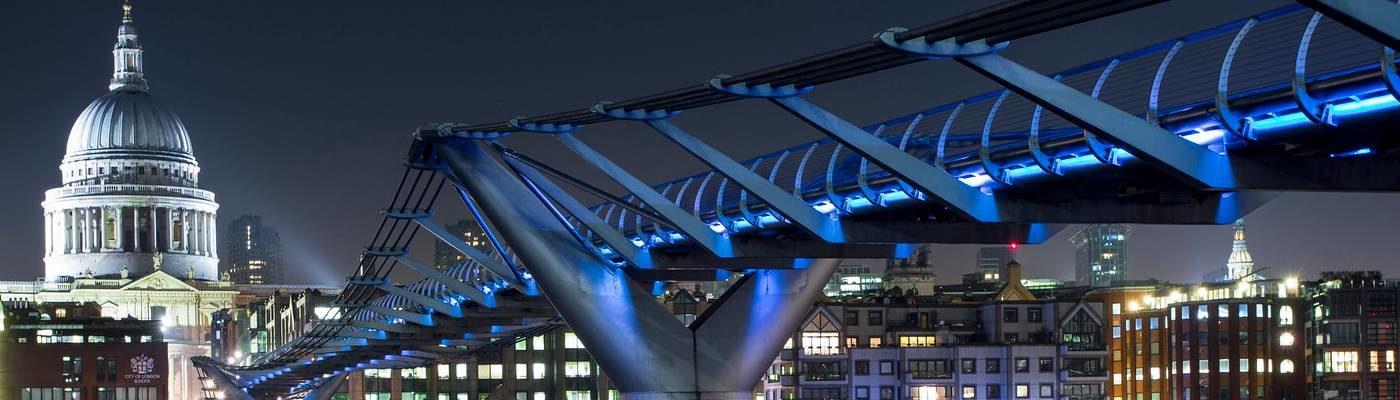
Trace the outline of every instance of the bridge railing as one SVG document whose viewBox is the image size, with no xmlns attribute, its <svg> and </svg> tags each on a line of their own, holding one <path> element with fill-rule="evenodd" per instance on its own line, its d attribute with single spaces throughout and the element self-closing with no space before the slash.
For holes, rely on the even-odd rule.
<svg viewBox="0 0 1400 400">
<path fill-rule="evenodd" d="M 1238 20 L 1221 26 L 1052 74 L 1068 85 L 1130 113 L 1158 123 L 1191 140 L 1220 149 L 1227 138 L 1213 111 L 1218 95 L 1232 103 L 1288 89 L 1295 74 L 1309 85 L 1363 73 L 1376 73 L 1384 50 L 1380 44 L 1328 17 L 1296 4 Z M 1002 190 L 1011 189 L 987 173 L 991 167 L 1005 179 L 1022 180 L 1048 175 L 1029 154 L 1032 136 L 1056 166 L 1065 169 L 1104 164 L 1085 149 L 1082 129 L 1017 94 L 1001 89 L 866 126 L 864 130 L 939 168 L 950 171 L 968 185 Z M 884 169 L 825 137 L 745 160 L 742 164 L 784 188 L 789 188 L 823 212 L 852 213 L 859 209 L 901 204 L 899 200 L 921 196 L 905 186 L 888 184 L 895 180 Z M 656 190 L 720 231 L 742 231 L 782 221 L 768 206 L 713 170 L 654 185 Z M 609 201 L 591 207 L 599 217 L 642 244 L 684 241 L 681 235 L 665 228 L 663 223 Z M 1251 122 L 1263 130 L 1273 118 L 1297 119 L 1296 105 L 1282 104 L 1252 110 Z M 647 208 L 633 197 L 624 196 L 631 207 Z M 1349 93 L 1329 101 L 1348 102 L 1346 97 L 1361 93 Z M 1113 150 L 1118 156 L 1133 157 L 1123 150 Z M 582 223 L 574 226 L 592 238 Z M 1369 90 L 1383 91 L 1376 80 Z"/>
</svg>

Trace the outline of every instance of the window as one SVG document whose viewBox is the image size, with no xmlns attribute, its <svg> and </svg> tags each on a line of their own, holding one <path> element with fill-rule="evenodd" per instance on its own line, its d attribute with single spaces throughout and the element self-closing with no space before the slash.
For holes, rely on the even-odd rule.
<svg viewBox="0 0 1400 400">
<path fill-rule="evenodd" d="M 1202 304 L 1197 306 L 1196 315 L 1196 319 L 1201 320 L 1205 320 L 1209 318 L 1209 313 L 1206 305 Z"/>
<path fill-rule="evenodd" d="M 1369 371 L 1374 372 L 1391 372 L 1396 371 L 1395 360 L 1395 350 L 1387 350 L 1381 351 L 1372 349 L 1369 353 Z"/>
<path fill-rule="evenodd" d="M 815 381 L 844 380 L 846 374 L 844 362 L 803 362 L 803 369 L 806 380 Z"/>
<path fill-rule="evenodd" d="M 62 378 L 65 383 L 74 383 L 82 381 L 82 364 L 81 357 L 72 357 L 64 356 L 62 359 Z"/>
<path fill-rule="evenodd" d="M 1092 319 L 1086 310 L 1080 309 L 1062 326 L 1062 341 L 1070 351 L 1093 350 L 1103 350 L 1106 344 L 1102 342 L 1101 325 Z"/>
<path fill-rule="evenodd" d="M 1003 310 L 1003 316 L 1004 314 L 1003 322 L 1019 322 L 1019 310 L 1014 308 L 1008 308 Z"/>
<path fill-rule="evenodd" d="M 1014 372 L 1019 373 L 1025 373 L 1030 371 L 1029 363 L 1029 358 L 1015 358 L 1014 361 Z"/>
<path fill-rule="evenodd" d="M 856 400 L 869 400 L 870 396 L 870 390 L 868 386 L 856 386 L 855 389 L 855 396 Z"/>
<path fill-rule="evenodd" d="M 899 347 L 931 347 L 936 345 L 937 341 L 935 336 L 901 336 L 899 339 Z"/>
<path fill-rule="evenodd" d="M 468 365 L 465 363 L 459 363 L 454 365 L 454 367 L 457 379 L 465 380 L 471 378 L 468 375 Z"/>
<path fill-rule="evenodd" d="M 527 350 L 528 350 L 528 344 L 529 344 L 527 340 L 518 340 L 518 341 L 514 343 L 514 350 L 520 351 Z"/>
<path fill-rule="evenodd" d="M 1028 398 L 1030 395 L 1030 389 L 1028 384 L 1015 384 L 1014 389 L 1014 393 L 1016 398 Z"/>
<path fill-rule="evenodd" d="M 1121 314 L 1121 310 L 1122 308 L 1121 303 L 1112 303 L 1111 306 L 1111 315 L 1119 315 Z"/>
<path fill-rule="evenodd" d="M 975 399 L 976 395 L 976 385 L 962 385 L 962 399 Z"/>
<path fill-rule="evenodd" d="M 984 360 L 985 366 L 985 372 L 990 373 L 1000 373 L 1000 359 L 993 358 L 989 358 Z"/>
<path fill-rule="evenodd" d="M 859 320 L 859 312 L 854 310 L 849 310 L 845 312 L 845 320 L 847 326 L 858 326 L 860 321 Z"/>
<path fill-rule="evenodd" d="M 1322 326 L 1325 340 L 1324 344 L 1356 344 L 1360 342 L 1359 337 L 1358 323 L 1324 323 Z"/>
<path fill-rule="evenodd" d="M 584 349 L 585 347 L 574 332 L 566 332 L 564 335 L 565 349 Z"/>
<path fill-rule="evenodd" d="M 849 348 L 854 348 L 858 346 L 858 338 L 856 337 L 852 336 L 846 338 L 846 347 Z"/>
<path fill-rule="evenodd" d="M 529 378 L 529 368 L 528 364 L 521 363 L 517 363 L 515 366 L 515 379 L 520 380 Z"/>
<path fill-rule="evenodd" d="M 1040 384 L 1039 397 L 1044 398 L 1054 398 L 1054 388 L 1053 384 L 1047 383 Z"/>
<path fill-rule="evenodd" d="M 565 390 L 565 400 L 591 400 L 591 391 L 585 390 Z"/>
<path fill-rule="evenodd" d="M 1217 359 L 1217 368 L 1216 372 L 1224 373 L 1226 372 L 1230 372 L 1230 359 Z"/>
<path fill-rule="evenodd" d="M 870 365 L 869 360 L 856 360 L 854 366 L 854 374 L 862 376 L 869 375 L 870 371 Z"/>
<path fill-rule="evenodd" d="M 478 379 L 503 379 L 504 375 L 503 370 L 503 364 L 479 364 L 477 367 L 477 371 Z"/>
<path fill-rule="evenodd" d="M 545 363 L 534 363 L 532 367 L 532 379 L 544 379 L 546 375 L 547 369 Z"/>
<path fill-rule="evenodd" d="M 876 311 L 872 310 L 867 312 L 868 318 L 867 325 L 876 326 L 883 325 L 883 311 Z"/>
<path fill-rule="evenodd" d="M 1121 327 L 1116 325 L 1112 327 L 1112 331 L 1111 336 L 1116 339 L 1121 337 Z"/>
<path fill-rule="evenodd" d="M 880 386 L 880 400 L 895 400 L 895 388 L 892 386 Z"/>
<path fill-rule="evenodd" d="M 914 379 L 936 379 L 947 378 L 952 377 L 949 360 L 909 360 L 908 367 Z"/>
<path fill-rule="evenodd" d="M 998 384 L 987 384 L 985 391 L 985 398 L 991 400 L 996 400 L 1001 398 L 1000 394 L 1000 390 L 1001 386 Z"/>
<path fill-rule="evenodd" d="M 1293 309 L 1288 305 L 1284 305 L 1280 307 L 1278 315 L 1278 320 L 1280 325 L 1285 326 L 1289 326 L 1293 324 Z"/>
<path fill-rule="evenodd" d="M 879 363 L 879 373 L 882 375 L 891 375 L 895 373 L 894 368 L 894 362 L 891 360 L 881 360 Z"/>
<path fill-rule="evenodd" d="M 1191 319 L 1191 315 L 1189 312 L 1190 306 L 1181 306 L 1180 309 L 1180 318 L 1184 320 L 1188 320 Z"/>
<path fill-rule="evenodd" d="M 1197 363 L 1196 373 L 1205 374 L 1210 372 L 1209 364 L 1208 360 L 1204 359 L 1200 359 Z"/>
<path fill-rule="evenodd" d="M 1222 318 L 1228 318 L 1230 314 L 1229 308 L 1228 304 L 1222 304 L 1217 304 L 1217 317 Z"/>
<path fill-rule="evenodd" d="M 1038 372 L 1053 372 L 1054 367 L 1053 364 L 1053 358 L 1038 358 Z"/>
<path fill-rule="evenodd" d="M 591 363 L 588 361 L 565 361 L 565 377 L 586 377 L 591 376 Z"/>
<path fill-rule="evenodd" d="M 1155 330 L 1159 329 L 1159 319 L 1156 317 L 1153 317 L 1149 318 L 1149 329 L 1151 330 Z"/>
<path fill-rule="evenodd" d="M 546 350 L 546 343 L 544 335 L 539 335 L 532 338 L 532 350 Z"/>
<path fill-rule="evenodd" d="M 835 332 L 816 332 L 802 331 L 803 355 L 833 355 L 842 354 L 842 350 L 839 346 L 838 341 L 839 333 Z"/>
<path fill-rule="evenodd" d="M 877 348 L 882 347 L 882 337 L 878 336 L 871 336 L 869 339 L 869 347 L 873 348 Z"/>
<path fill-rule="evenodd" d="M 972 358 L 965 358 L 961 360 L 961 366 L 960 371 L 964 374 L 975 374 L 977 369 L 976 363 L 977 365 L 976 359 Z"/>
<path fill-rule="evenodd" d="M 1292 360 L 1284 359 L 1279 362 L 1279 372 L 1285 374 L 1294 372 L 1294 364 Z"/>
<path fill-rule="evenodd" d="M 1157 380 L 1161 379 L 1161 371 L 1160 367 L 1151 367 L 1149 370 L 1149 375 L 1148 375 L 1151 380 Z"/>
<path fill-rule="evenodd" d="M 1038 308 L 1029 308 L 1027 311 L 1027 322 L 1042 322 L 1042 310 Z"/>
<path fill-rule="evenodd" d="M 1238 305 L 1237 316 L 1242 318 L 1249 317 L 1249 305 L 1243 303 Z"/>
<path fill-rule="evenodd" d="M 451 379 L 451 365 L 447 364 L 439 364 L 436 366 L 437 378 L 440 380 L 446 380 Z"/>
</svg>

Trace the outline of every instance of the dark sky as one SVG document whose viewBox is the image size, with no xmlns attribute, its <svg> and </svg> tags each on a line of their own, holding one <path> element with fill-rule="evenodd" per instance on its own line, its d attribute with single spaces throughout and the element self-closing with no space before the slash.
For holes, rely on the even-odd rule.
<svg viewBox="0 0 1400 400">
<path fill-rule="evenodd" d="M 480 122 L 573 109 L 601 100 L 620 100 L 697 82 L 715 74 L 744 72 L 860 41 L 889 26 L 920 26 L 991 2 L 905 1 L 801 1 L 735 0 L 700 2 L 513 1 L 509 2 L 415 1 L 137 1 L 136 17 L 153 94 L 180 114 L 190 131 L 202 171 L 201 186 L 218 193 L 221 223 L 251 212 L 280 229 L 288 254 L 291 280 L 334 284 L 350 271 L 401 171 L 399 164 L 414 126 L 437 121 Z M 110 52 L 119 15 L 118 1 L 8 1 L 2 69 L 10 95 L 0 97 L 0 124 L 6 142 L 0 170 L 8 171 L 0 201 L 1 280 L 21 280 L 42 276 L 41 193 L 59 183 L 58 166 L 71 122 L 88 102 L 104 93 L 111 70 Z M 1289 194 L 1249 216 L 1251 246 L 1260 265 L 1312 275 L 1326 268 L 1373 268 L 1394 272 L 1386 246 L 1396 242 L 1397 196 Z M 1127 51 L 1284 4 L 1280 1 L 1179 1 L 1014 43 L 1005 55 L 1047 72 Z M 927 62 L 820 88 L 810 98 L 860 124 L 904 114 L 990 89 L 992 84 L 950 63 Z M 1137 226 L 1131 242 L 1131 276 L 1191 280 L 1222 264 L 1229 251 L 1228 227 Z M 740 159 L 816 137 L 816 133 L 766 104 L 745 101 L 686 114 L 678 122 Z M 640 176 L 653 182 L 695 172 L 699 164 L 666 156 L 680 153 L 645 130 L 609 124 L 586 128 L 580 135 L 607 154 L 632 154 L 616 157 Z M 1064 233 L 1046 245 L 1023 247 L 1021 258 L 1031 276 L 1071 277 L 1072 251 Z M 546 139 L 512 136 L 507 144 L 599 182 L 603 181 Z M 945 246 L 935 251 L 945 278 L 971 269 L 973 247 Z M 461 212 L 449 207 L 445 220 Z"/>
</svg>

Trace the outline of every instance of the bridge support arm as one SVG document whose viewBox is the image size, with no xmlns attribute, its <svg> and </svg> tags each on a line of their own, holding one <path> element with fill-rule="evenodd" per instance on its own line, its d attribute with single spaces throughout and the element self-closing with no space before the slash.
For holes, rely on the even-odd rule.
<svg viewBox="0 0 1400 400">
<path fill-rule="evenodd" d="M 683 148 L 706 164 L 742 187 L 766 203 L 784 217 L 807 232 L 828 242 L 844 242 L 839 222 L 818 211 L 801 199 L 789 192 L 784 190 L 728 156 L 686 132 L 667 119 L 646 120 L 649 126 Z"/>
<path fill-rule="evenodd" d="M 406 255 L 395 257 L 395 259 L 404 265 L 428 278 L 441 283 L 451 290 L 489 308 L 494 308 L 496 305 L 495 297 L 490 295 L 466 282 L 460 280 L 449 276 L 435 268 Z"/>
<path fill-rule="evenodd" d="M 1400 48 L 1400 7 L 1394 1 L 1378 0 L 1299 0 L 1299 2 L 1381 43 L 1385 46 L 1393 49 Z"/>
<path fill-rule="evenodd" d="M 345 382 L 348 374 L 336 374 L 333 376 L 323 381 L 315 388 L 308 392 L 304 399 L 307 400 L 328 400 L 332 399 L 338 390 Z"/>
<path fill-rule="evenodd" d="M 468 244 L 441 226 L 431 221 L 426 217 L 413 218 L 413 220 L 440 240 L 467 257 L 480 263 L 488 270 L 511 285 L 525 293 L 525 288 L 518 276 L 513 270 L 489 255 Z"/>
<path fill-rule="evenodd" d="M 938 169 L 858 127 L 834 114 L 815 105 L 798 96 L 771 98 L 773 102 L 862 156 L 868 159 L 922 191 L 949 206 L 953 211 L 973 220 L 984 222 L 998 222 L 1000 218 L 995 198 L 965 184 L 943 170 Z"/>
</svg>

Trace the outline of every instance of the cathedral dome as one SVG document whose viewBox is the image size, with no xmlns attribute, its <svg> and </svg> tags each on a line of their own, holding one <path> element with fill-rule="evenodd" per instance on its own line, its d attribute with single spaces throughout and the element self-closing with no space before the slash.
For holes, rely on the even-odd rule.
<svg viewBox="0 0 1400 400">
<path fill-rule="evenodd" d="M 160 103 L 147 91 L 130 88 L 118 88 L 95 100 L 81 113 L 70 129 L 65 159 L 84 158 L 109 154 L 127 154 L 133 152 L 154 152 L 184 158 L 193 158 L 191 141 L 184 125 L 175 113 Z"/>
</svg>

